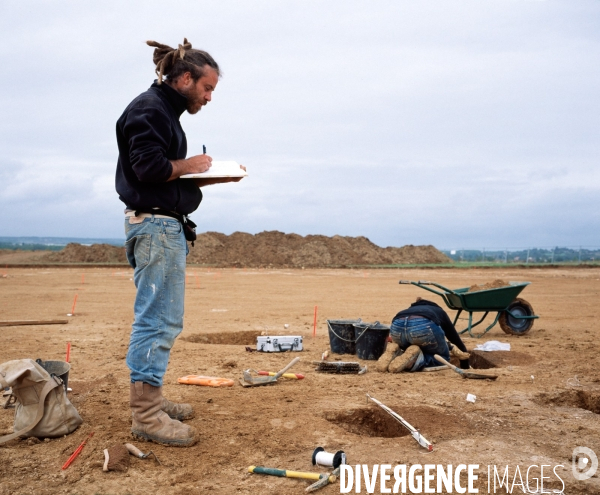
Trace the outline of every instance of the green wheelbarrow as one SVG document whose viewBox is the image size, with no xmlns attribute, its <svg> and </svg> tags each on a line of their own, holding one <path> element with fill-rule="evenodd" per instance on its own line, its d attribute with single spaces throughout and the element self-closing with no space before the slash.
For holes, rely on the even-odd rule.
<svg viewBox="0 0 600 495">
<path fill-rule="evenodd" d="M 469 315 L 467 328 L 459 331 L 460 335 L 468 332 L 471 337 L 480 338 L 499 322 L 500 326 L 505 333 L 515 335 L 524 335 L 530 331 L 533 325 L 533 320 L 540 317 L 534 314 L 532 306 L 525 300 L 517 297 L 530 282 L 510 282 L 508 286 L 477 291 L 469 292 L 469 287 L 461 288 L 452 290 L 434 282 L 401 280 L 399 284 L 411 284 L 441 296 L 448 308 L 457 311 L 453 322 L 455 326 L 462 312 L 466 311 Z M 497 312 L 495 319 L 481 334 L 473 334 L 472 329 L 481 323 L 490 312 Z M 477 322 L 473 323 L 473 315 L 476 311 L 485 313 Z"/>
</svg>

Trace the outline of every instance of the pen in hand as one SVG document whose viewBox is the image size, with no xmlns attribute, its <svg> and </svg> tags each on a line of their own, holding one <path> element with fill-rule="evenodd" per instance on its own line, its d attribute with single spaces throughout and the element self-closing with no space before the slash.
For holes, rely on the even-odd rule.
<svg viewBox="0 0 600 495">
<path fill-rule="evenodd" d="M 209 156 L 208 158 L 209 162 L 208 163 L 208 168 L 204 171 L 206 172 L 210 168 L 212 164 L 211 163 L 212 160 Z M 203 144 L 203 155 L 206 156 L 207 149 L 206 145 Z"/>
</svg>

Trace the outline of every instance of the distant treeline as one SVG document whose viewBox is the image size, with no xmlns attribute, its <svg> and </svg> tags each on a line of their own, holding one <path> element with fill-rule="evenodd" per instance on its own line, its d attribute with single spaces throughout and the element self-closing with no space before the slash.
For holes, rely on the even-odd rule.
<svg viewBox="0 0 600 495">
<path fill-rule="evenodd" d="M 0 249 L 7 250 L 15 250 L 32 251 L 36 250 L 59 251 L 64 249 L 65 245 L 51 245 L 36 243 L 16 243 L 0 242 Z"/>
<path fill-rule="evenodd" d="M 0 249 L 7 250 L 16 250 L 31 251 L 35 250 L 56 251 L 61 251 L 68 243 L 75 243 L 83 245 L 102 244 L 107 244 L 119 246 L 124 246 L 124 240 L 120 239 L 84 238 L 58 237 L 35 237 L 0 237 Z"/>
<path fill-rule="evenodd" d="M 470 249 L 440 250 L 454 261 L 459 262 L 476 262 L 509 263 L 546 263 L 550 264 L 555 263 L 576 262 L 595 262 L 600 261 L 600 248 L 566 247 L 556 247 L 552 248 L 535 248 L 513 249 L 497 250 L 499 249 Z"/>
</svg>

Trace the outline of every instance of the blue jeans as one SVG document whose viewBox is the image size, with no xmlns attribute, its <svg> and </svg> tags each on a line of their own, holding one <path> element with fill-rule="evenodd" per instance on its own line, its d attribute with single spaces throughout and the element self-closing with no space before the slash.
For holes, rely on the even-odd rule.
<svg viewBox="0 0 600 495">
<path fill-rule="evenodd" d="M 181 332 L 183 327 L 185 276 L 187 245 L 181 224 L 175 219 L 158 218 L 154 217 L 145 218 L 140 224 L 130 224 L 126 218 L 125 225 L 127 258 L 134 271 L 134 282 L 137 290 L 134 308 L 134 319 L 126 361 L 130 371 L 131 382 L 141 381 L 157 387 L 161 387 L 168 363 L 170 352 L 176 338 Z"/>
<path fill-rule="evenodd" d="M 418 371 L 426 367 L 432 367 L 441 365 L 434 357 L 434 353 L 449 361 L 450 359 L 449 348 L 446 342 L 444 331 L 436 324 L 428 319 L 419 317 L 411 319 L 405 318 L 400 318 L 392 322 L 390 332 L 393 341 L 398 344 L 401 349 L 406 349 L 411 345 L 415 345 L 419 346 L 423 354 L 418 358 L 416 363 L 410 371 Z"/>
</svg>

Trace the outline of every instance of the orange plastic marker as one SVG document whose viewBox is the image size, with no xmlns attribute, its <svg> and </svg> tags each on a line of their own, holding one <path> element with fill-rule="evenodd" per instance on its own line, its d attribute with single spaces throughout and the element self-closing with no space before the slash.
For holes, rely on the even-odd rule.
<svg viewBox="0 0 600 495">
<path fill-rule="evenodd" d="M 75 309 L 78 296 L 78 294 L 75 294 L 74 301 L 73 300 L 72 310 L 70 314 L 71 316 L 75 315 Z"/>
<path fill-rule="evenodd" d="M 234 381 L 230 379 L 216 377 L 196 375 L 190 375 L 178 378 L 178 383 L 184 384 L 205 386 L 216 387 L 230 387 L 234 385 Z"/>
</svg>

